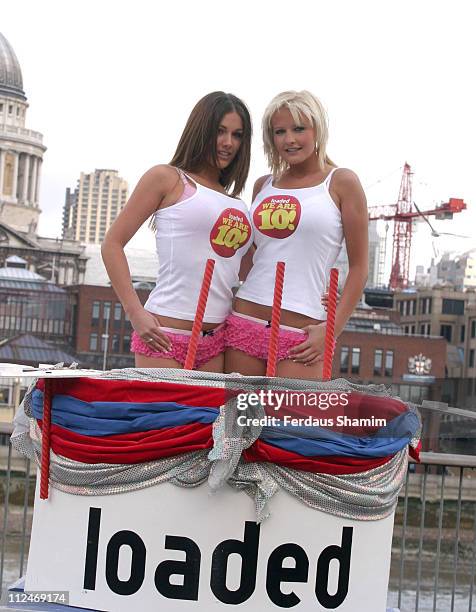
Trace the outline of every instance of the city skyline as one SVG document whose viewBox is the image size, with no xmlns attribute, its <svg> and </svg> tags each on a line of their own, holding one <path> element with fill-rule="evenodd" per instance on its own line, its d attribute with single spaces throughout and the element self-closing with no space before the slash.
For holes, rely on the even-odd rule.
<svg viewBox="0 0 476 612">
<path fill-rule="evenodd" d="M 438 3 L 390 2 L 384 8 L 375 2 L 361 2 L 358 8 L 344 2 L 333 8 L 304 3 L 293 27 L 284 16 L 284 2 L 268 2 L 238 15 L 226 11 L 215 0 L 199 5 L 187 4 L 188 20 L 181 23 L 179 6 L 159 10 L 139 0 L 133 11 L 120 4 L 114 14 L 114 28 L 107 19 L 113 5 L 107 1 L 94 8 L 94 19 L 90 20 L 90 1 L 74 14 L 72 28 L 67 8 L 51 0 L 40 7 L 29 1 L 21 8 L 11 5 L 2 11 L 2 31 L 14 49 L 22 68 L 25 93 L 29 102 L 27 127 L 44 133 L 45 152 L 40 197 L 40 234 L 60 235 L 65 188 L 75 183 L 79 173 L 104 167 L 117 169 L 132 188 L 147 167 L 170 160 L 187 116 L 197 98 L 213 89 L 226 89 L 243 97 L 250 107 L 254 121 L 253 161 L 244 199 L 249 203 L 253 180 L 267 171 L 260 144 L 260 116 L 269 99 L 279 90 L 309 88 L 322 98 L 330 117 L 329 155 L 339 164 L 353 168 L 360 175 L 370 205 L 396 202 L 402 164 L 408 160 L 414 171 L 414 198 L 422 211 L 452 197 L 463 197 L 469 208 L 450 222 L 431 221 L 437 231 L 468 235 L 476 220 L 476 189 L 472 182 L 471 149 L 475 131 L 472 113 L 476 97 L 469 81 L 472 43 L 468 3 L 460 2 L 450 10 Z M 420 223 L 415 236 L 411 278 L 418 263 L 427 266 L 433 254 L 430 228 Z M 442 235 L 433 241 L 440 255 L 446 250 L 466 251 L 476 246 L 476 241 Z M 297 48 L 281 45 L 284 27 Z M 153 248 L 153 236 L 144 230 L 140 242 Z M 191 50 L 207 69 L 197 68 L 189 61 Z M 180 23 L 180 43 L 175 50 L 174 28 L 169 26 Z M 200 33 L 200 47 L 194 44 L 198 22 Z M 54 10 L 55 20 L 39 18 Z M 25 6 L 31 18 L 24 20 Z"/>
</svg>

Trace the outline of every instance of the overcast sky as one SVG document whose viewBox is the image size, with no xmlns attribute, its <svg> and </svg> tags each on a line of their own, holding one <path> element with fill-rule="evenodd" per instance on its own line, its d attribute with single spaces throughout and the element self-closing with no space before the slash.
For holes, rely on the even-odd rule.
<svg viewBox="0 0 476 612">
<path fill-rule="evenodd" d="M 261 114 L 271 97 L 285 89 L 310 89 L 322 99 L 330 118 L 329 154 L 338 165 L 352 168 L 359 174 L 371 205 L 396 201 L 403 163 L 408 160 L 414 171 L 414 199 L 423 211 L 452 196 L 465 198 L 469 211 L 456 216 L 453 222 L 432 222 L 439 231 L 473 235 L 476 225 L 475 126 L 476 98 L 474 80 L 476 58 L 471 0 L 446 2 L 420 0 L 299 1 L 265 0 L 233 2 L 214 0 L 165 2 L 90 0 L 75 1 L 26 0 L 1 4 L 0 30 L 13 46 L 22 68 L 24 87 L 30 105 L 26 127 L 42 132 L 47 148 L 42 173 L 40 234 L 60 235 L 65 188 L 74 187 L 80 172 L 113 167 L 133 186 L 148 166 L 169 161 L 190 110 L 201 96 L 219 88 L 244 98 L 252 113 L 255 131 L 252 166 L 245 196 L 249 198 L 254 179 L 267 172 L 262 149 L 260 129 Z M 433 253 L 428 226 L 419 223 L 411 265 L 428 263 Z M 441 237 L 433 241 L 438 253 L 451 248 L 466 250 L 476 246 L 476 241 Z"/>
</svg>

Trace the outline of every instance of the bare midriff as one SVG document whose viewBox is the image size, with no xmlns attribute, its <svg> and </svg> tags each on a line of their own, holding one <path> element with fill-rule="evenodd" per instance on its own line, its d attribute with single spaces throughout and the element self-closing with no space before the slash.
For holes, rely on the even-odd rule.
<svg viewBox="0 0 476 612">
<path fill-rule="evenodd" d="M 233 307 L 236 312 L 261 319 L 267 321 L 271 321 L 272 311 L 272 307 L 255 303 L 237 297 L 235 299 Z M 280 323 L 291 327 L 302 328 L 308 325 L 321 323 L 321 321 L 315 319 L 302 314 L 287 310 L 282 309 Z"/>
<path fill-rule="evenodd" d="M 193 321 L 184 320 L 151 313 L 156 317 L 162 327 L 167 327 L 177 329 L 188 330 L 192 330 Z M 213 329 L 219 326 L 219 323 L 202 323 L 202 330 L 209 331 L 207 330 Z"/>
</svg>

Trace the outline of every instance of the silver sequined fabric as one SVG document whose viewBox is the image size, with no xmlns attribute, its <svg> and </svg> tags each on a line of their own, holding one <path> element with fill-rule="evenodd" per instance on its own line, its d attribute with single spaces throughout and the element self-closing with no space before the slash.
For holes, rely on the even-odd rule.
<svg viewBox="0 0 476 612">
<path fill-rule="evenodd" d="M 71 460 L 51 452 L 50 467 L 50 485 L 73 495 L 97 495 L 121 493 L 156 485 L 166 481 L 182 487 L 195 487 L 207 481 L 213 491 L 225 485 L 244 491 L 254 499 L 257 521 L 261 521 L 269 515 L 272 497 L 279 489 L 283 489 L 311 508 L 345 518 L 368 521 L 382 519 L 394 511 L 407 469 L 408 452 L 406 448 L 397 453 L 390 461 L 377 468 L 356 474 L 339 475 L 317 474 L 295 470 L 270 463 L 251 463 L 243 461 L 241 456 L 244 449 L 249 448 L 260 435 L 262 426 L 238 426 L 236 393 L 262 389 L 322 392 L 356 391 L 385 398 L 392 397 L 383 385 L 356 385 L 343 379 L 326 382 L 306 381 L 293 379 L 250 377 L 171 369 L 140 369 L 133 368 L 94 374 L 95 378 L 157 382 L 178 382 L 184 384 L 220 387 L 230 391 L 228 398 L 213 426 L 214 445 L 210 451 L 198 451 L 138 464 L 87 464 Z M 23 401 L 15 418 L 15 428 L 10 441 L 16 449 L 40 464 L 41 452 L 41 431 L 31 412 L 31 398 L 32 384 Z M 263 417 L 263 406 L 247 406 L 245 413 L 251 417 Z M 417 446 L 421 429 L 420 419 L 420 431 L 416 432 L 411 444 Z M 409 408 L 419 416 L 414 405 Z"/>
</svg>

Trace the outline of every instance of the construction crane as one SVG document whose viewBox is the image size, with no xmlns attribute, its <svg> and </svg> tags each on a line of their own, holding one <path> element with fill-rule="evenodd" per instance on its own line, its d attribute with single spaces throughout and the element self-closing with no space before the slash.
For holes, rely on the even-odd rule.
<svg viewBox="0 0 476 612">
<path fill-rule="evenodd" d="M 392 265 L 389 285 L 389 289 L 403 289 L 408 286 L 410 257 L 413 221 L 418 218 L 422 218 L 428 222 L 427 217 L 433 214 L 437 220 L 453 219 L 453 214 L 461 212 L 467 207 L 463 199 L 452 198 L 433 209 L 421 211 L 412 200 L 412 172 L 409 164 L 405 162 L 402 176 L 397 204 L 381 205 L 368 208 L 369 221 L 379 220 L 394 221 L 393 245 L 392 254 Z"/>
</svg>

